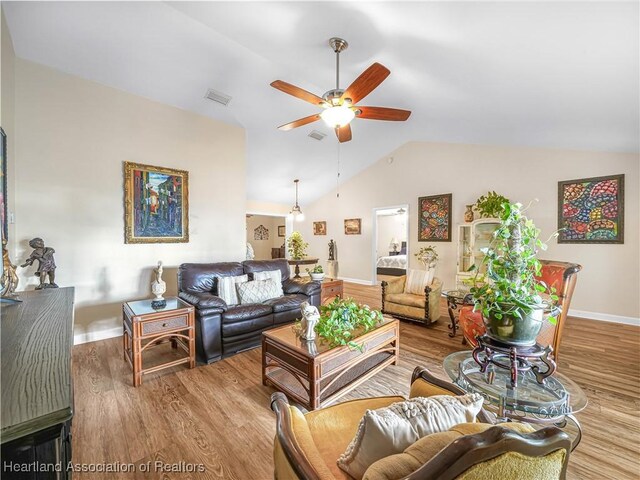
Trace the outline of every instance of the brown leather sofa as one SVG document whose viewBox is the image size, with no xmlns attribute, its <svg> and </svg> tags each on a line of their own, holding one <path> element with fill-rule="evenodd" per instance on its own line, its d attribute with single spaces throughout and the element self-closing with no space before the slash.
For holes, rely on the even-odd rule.
<svg viewBox="0 0 640 480">
<path fill-rule="evenodd" d="M 264 330 L 290 322 L 300 317 L 300 303 L 307 301 L 316 306 L 320 306 L 321 287 L 320 282 L 296 281 L 289 278 L 290 274 L 289 266 L 286 258 L 277 260 L 213 263 L 207 264 L 185 263 L 180 266 L 178 272 L 178 289 L 180 298 L 195 306 L 196 316 L 196 349 L 198 361 L 205 363 L 211 363 L 244 350 L 259 346 L 261 339 L 261 334 Z M 247 275 L 252 281 L 254 272 L 281 270 L 284 296 L 266 301 L 260 304 L 249 304 L 229 306 L 217 294 L 217 277 Z"/>
</svg>

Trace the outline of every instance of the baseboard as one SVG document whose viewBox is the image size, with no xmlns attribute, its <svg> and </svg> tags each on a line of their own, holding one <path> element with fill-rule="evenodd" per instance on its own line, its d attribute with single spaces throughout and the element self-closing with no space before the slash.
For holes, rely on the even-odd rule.
<svg viewBox="0 0 640 480">
<path fill-rule="evenodd" d="M 85 343 L 118 337 L 123 335 L 123 327 L 119 326 L 105 330 L 90 332 L 83 333 L 74 335 L 74 345 L 77 345 Z"/>
<path fill-rule="evenodd" d="M 636 317 L 631 317 L 609 314 L 594 312 L 583 311 L 581 310 L 569 309 L 569 316 L 614 323 L 618 323 L 636 326 L 640 326 L 640 318 Z"/>
<path fill-rule="evenodd" d="M 339 276 L 338 278 L 346 282 L 363 285 L 369 286 L 376 285 L 373 282 L 365 280 L 349 278 Z"/>
</svg>

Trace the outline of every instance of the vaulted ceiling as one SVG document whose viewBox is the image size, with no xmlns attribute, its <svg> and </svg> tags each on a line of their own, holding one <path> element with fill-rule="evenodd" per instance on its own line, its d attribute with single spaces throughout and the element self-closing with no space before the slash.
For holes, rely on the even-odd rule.
<svg viewBox="0 0 640 480">
<path fill-rule="evenodd" d="M 3 2 L 17 56 L 158 101 L 246 128 L 248 160 L 247 188 L 249 199 L 291 203 L 294 177 L 301 179 L 300 203 L 310 202 L 335 186 L 339 162 L 343 181 L 408 141 L 433 141 L 633 152 L 639 151 L 639 8 L 637 2 L 421 2 Z M 320 95 L 335 86 L 335 58 L 327 43 L 332 36 L 344 37 L 351 45 L 341 56 L 341 87 L 345 87 L 374 61 L 389 67 L 392 75 L 361 104 L 411 109 L 414 113 L 406 123 L 353 120 L 353 141 L 339 145 L 330 129 L 320 122 L 283 133 L 276 126 L 316 112 L 313 106 L 270 88 L 272 80 L 281 79 Z M 233 96 L 228 108 L 203 98 L 209 87 Z M 322 142 L 307 137 L 313 128 L 328 135 Z"/>
</svg>

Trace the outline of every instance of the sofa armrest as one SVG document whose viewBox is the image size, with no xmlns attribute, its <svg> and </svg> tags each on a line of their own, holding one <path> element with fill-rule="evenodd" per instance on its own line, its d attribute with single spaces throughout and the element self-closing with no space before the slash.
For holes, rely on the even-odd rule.
<svg viewBox="0 0 640 480">
<path fill-rule="evenodd" d="M 310 297 L 315 294 L 319 294 L 321 290 L 321 282 L 315 281 L 296 281 L 292 279 L 288 279 L 282 282 L 283 290 L 284 294 L 295 294 L 297 293 L 304 294 Z"/>
<path fill-rule="evenodd" d="M 227 311 L 228 306 L 223 299 L 208 292 L 200 292 L 196 293 L 192 292 L 179 292 L 179 298 L 195 306 L 196 308 L 201 309 L 217 308 L 223 311 Z"/>
<path fill-rule="evenodd" d="M 383 294 L 392 294 L 403 293 L 405 288 L 406 275 L 401 276 L 382 282 Z"/>
</svg>

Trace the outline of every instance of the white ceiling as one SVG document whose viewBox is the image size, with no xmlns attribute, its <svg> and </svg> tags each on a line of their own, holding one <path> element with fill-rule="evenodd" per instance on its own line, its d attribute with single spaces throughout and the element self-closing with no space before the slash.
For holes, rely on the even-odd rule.
<svg viewBox="0 0 640 480">
<path fill-rule="evenodd" d="M 300 204 L 308 203 L 335 186 L 339 158 L 343 181 L 408 141 L 417 140 L 633 152 L 639 151 L 640 112 L 639 75 L 639 2 L 539 2 L 535 3 L 443 2 L 214 2 L 2 2 L 17 55 L 82 77 L 247 128 L 248 196 L 253 200 L 293 203 L 293 178 L 300 178 Z M 335 85 L 335 58 L 326 41 L 333 36 L 343 36 L 351 46 L 341 56 L 341 87 L 345 87 L 375 60 L 390 68 L 392 75 L 360 104 L 411 109 L 413 114 L 406 123 L 353 120 L 353 141 L 339 146 L 332 131 L 319 122 L 288 132 L 277 131 L 276 126 L 316 112 L 313 106 L 269 87 L 278 78 L 320 95 Z M 233 96 L 227 109 L 202 98 L 209 87 Z M 329 134 L 321 143 L 306 137 L 313 128 Z"/>
</svg>

